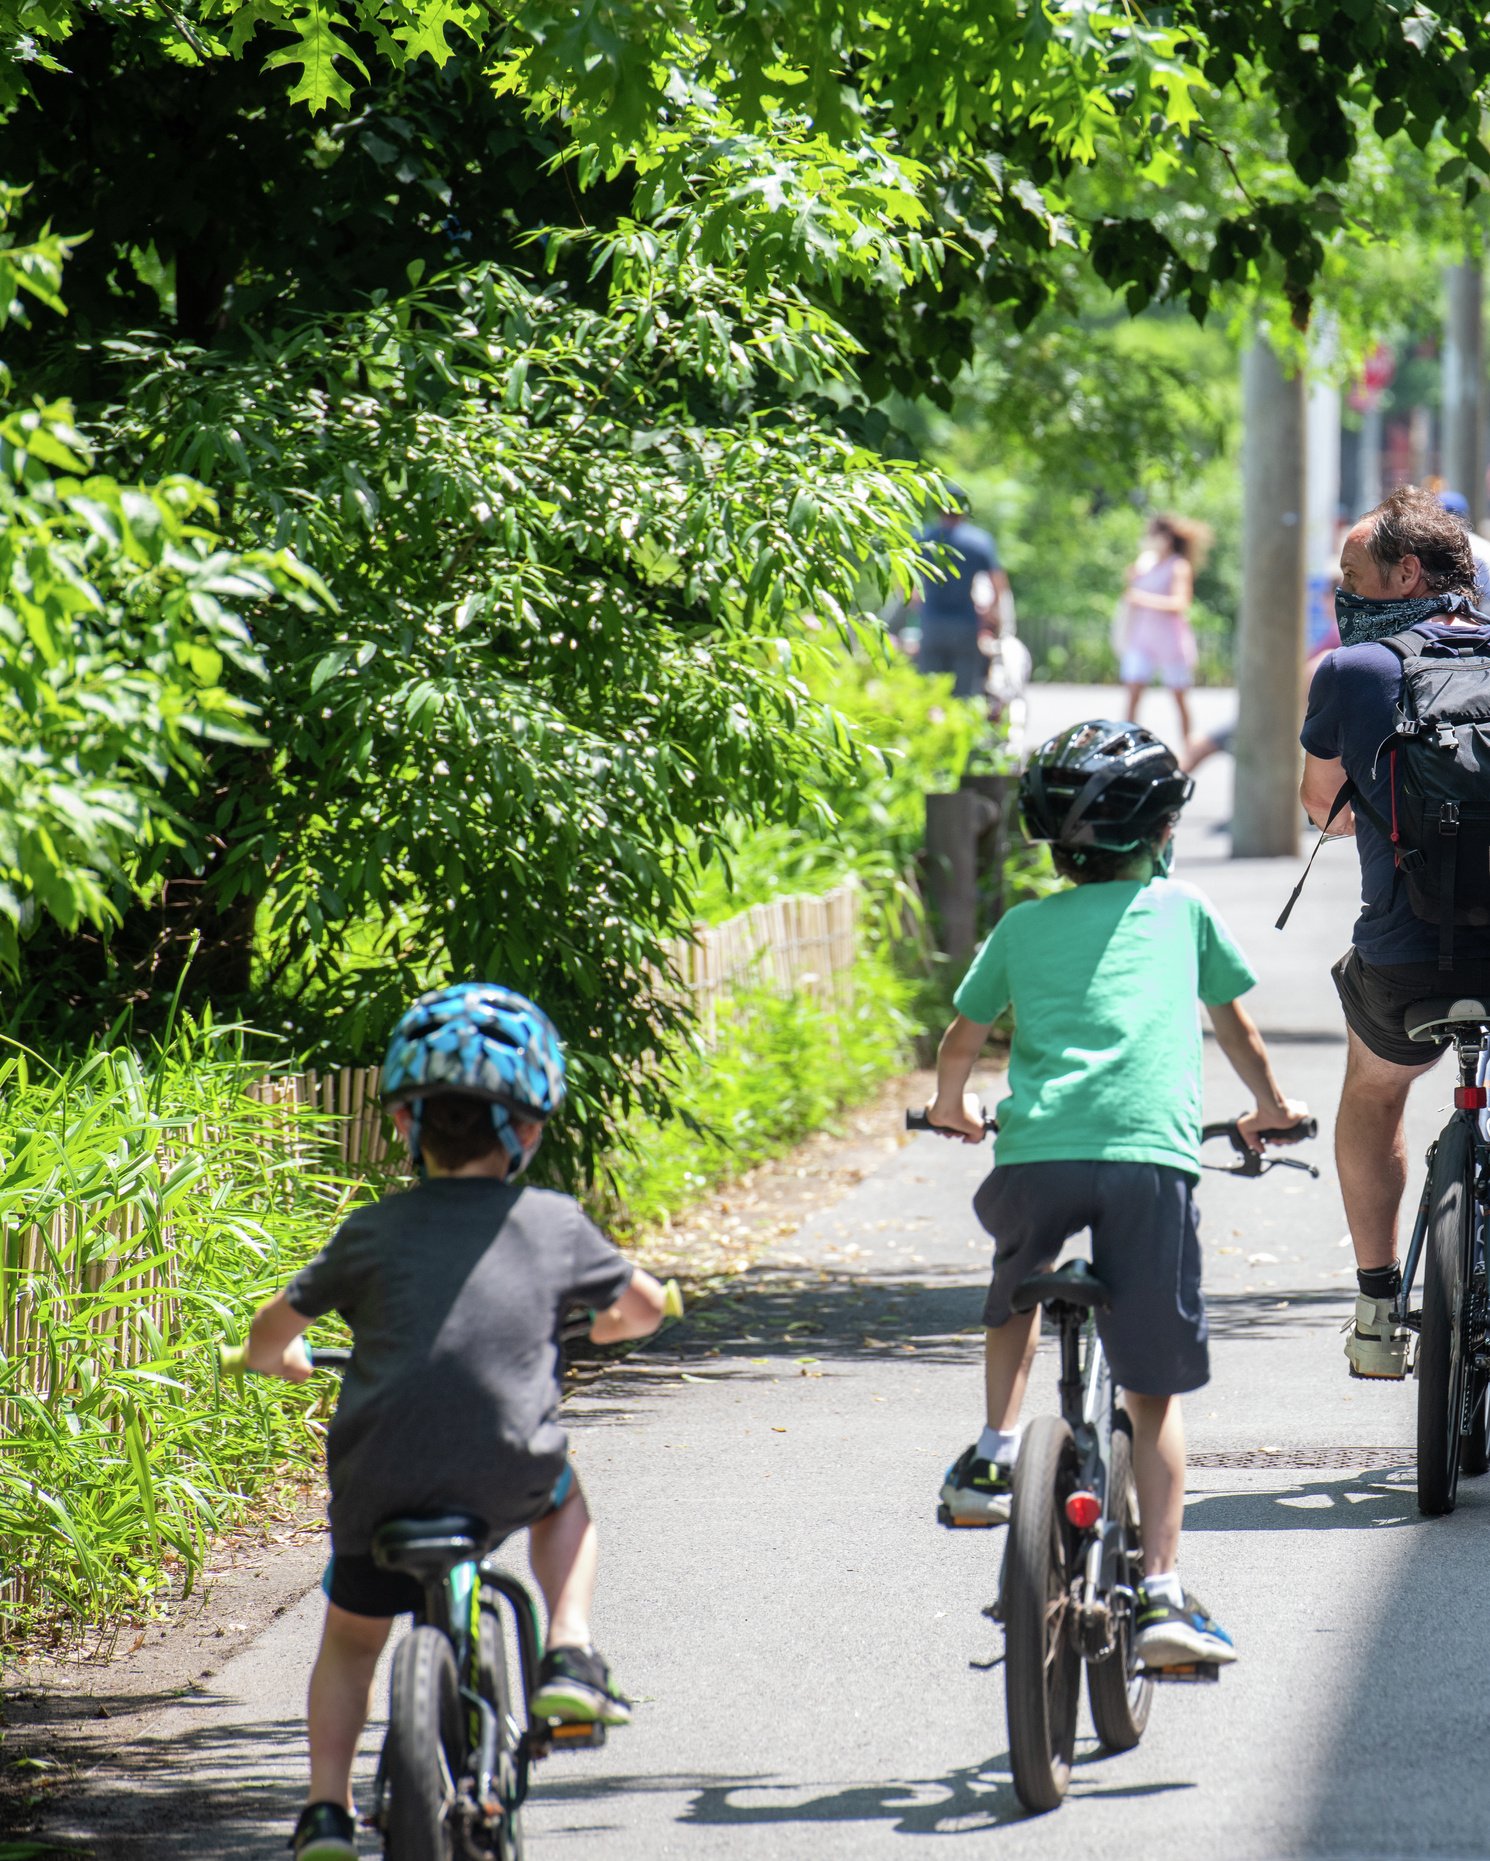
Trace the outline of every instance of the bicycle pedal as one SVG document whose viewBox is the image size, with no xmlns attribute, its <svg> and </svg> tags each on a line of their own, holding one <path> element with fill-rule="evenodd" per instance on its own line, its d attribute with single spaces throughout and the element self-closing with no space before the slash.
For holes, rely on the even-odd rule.
<svg viewBox="0 0 1490 1861">
<path fill-rule="evenodd" d="M 1145 1668 L 1140 1670 L 1144 1677 L 1160 1683 L 1195 1684 L 1219 1683 L 1220 1669 L 1219 1664 L 1210 1662 L 1195 1662 L 1154 1669 Z"/>
<path fill-rule="evenodd" d="M 590 1749 L 603 1747 L 606 1742 L 607 1726 L 597 1721 L 545 1721 L 544 1736 L 551 1749 Z"/>
</svg>

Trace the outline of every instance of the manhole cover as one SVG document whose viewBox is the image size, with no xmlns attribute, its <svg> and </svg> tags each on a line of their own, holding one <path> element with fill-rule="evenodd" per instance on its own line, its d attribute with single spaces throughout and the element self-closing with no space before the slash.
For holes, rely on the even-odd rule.
<svg viewBox="0 0 1490 1861">
<path fill-rule="evenodd" d="M 1412 1449 L 1346 1446 L 1308 1447 L 1279 1445 L 1247 1450 L 1187 1452 L 1187 1464 L 1194 1467 L 1226 1468 L 1365 1469 L 1397 1468 L 1415 1465 L 1417 1457 Z"/>
</svg>

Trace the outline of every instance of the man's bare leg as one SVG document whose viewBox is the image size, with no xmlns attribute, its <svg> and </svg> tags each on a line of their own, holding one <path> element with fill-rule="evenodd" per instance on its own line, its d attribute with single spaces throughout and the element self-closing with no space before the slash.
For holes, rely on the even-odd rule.
<svg viewBox="0 0 1490 1861">
<path fill-rule="evenodd" d="M 1347 1066 L 1335 1131 L 1337 1172 L 1358 1267 L 1366 1270 L 1390 1268 L 1397 1258 L 1398 1216 L 1409 1170 L 1403 1117 L 1412 1083 L 1435 1065 L 1437 1060 L 1411 1068 L 1379 1058 L 1348 1028 Z"/>
<path fill-rule="evenodd" d="M 1410 1085 L 1436 1062 L 1407 1067 L 1379 1058 L 1349 1029 L 1347 1063 L 1336 1128 L 1337 1171 L 1357 1262 L 1359 1285 L 1354 1321 L 1348 1329 L 1345 1350 L 1353 1375 L 1399 1379 L 1407 1372 L 1407 1332 L 1393 1321 L 1393 1305 L 1400 1283 L 1396 1273 L 1398 1221 L 1408 1170 L 1404 1117 Z"/>
</svg>

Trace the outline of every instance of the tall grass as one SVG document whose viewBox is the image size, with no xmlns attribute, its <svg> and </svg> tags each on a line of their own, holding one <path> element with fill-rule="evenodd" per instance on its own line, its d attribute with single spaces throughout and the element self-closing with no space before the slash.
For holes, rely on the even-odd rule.
<svg viewBox="0 0 1490 1861">
<path fill-rule="evenodd" d="M 249 1379 L 242 1388 L 218 1382 L 216 1340 L 238 1335 L 250 1311 L 320 1244 L 348 1199 L 326 1120 L 317 1113 L 251 1095 L 265 1068 L 247 1056 L 240 1031 L 189 1023 L 147 1064 L 129 1050 L 99 1051 L 62 1073 L 16 1051 L 0 1065 L 0 1626 L 12 1636 L 44 1617 L 81 1626 L 128 1606 L 147 1606 L 169 1585 L 194 1581 L 212 1533 L 242 1515 L 257 1488 L 284 1469 L 319 1459 L 314 1395 Z"/>
</svg>

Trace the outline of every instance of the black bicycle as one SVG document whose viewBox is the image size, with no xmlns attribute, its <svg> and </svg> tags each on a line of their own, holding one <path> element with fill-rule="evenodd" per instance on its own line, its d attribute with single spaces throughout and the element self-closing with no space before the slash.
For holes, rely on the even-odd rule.
<svg viewBox="0 0 1490 1861">
<path fill-rule="evenodd" d="M 1016 1315 L 1045 1306 L 1060 1339 L 1059 1416 L 1040 1416 L 1027 1426 L 1014 1467 L 1012 1502 L 998 1597 L 986 1613 L 1003 1625 L 1006 1710 L 1012 1775 L 1021 1804 L 1037 1813 L 1057 1808 L 1067 1791 L 1074 1752 L 1083 1664 L 1092 1719 L 1102 1749 L 1114 1754 L 1135 1748 L 1147 1727 L 1155 1681 L 1214 1681 L 1220 1672 L 1213 1663 L 1196 1663 L 1151 1673 L 1141 1665 L 1134 1646 L 1137 1594 L 1144 1567 L 1132 1463 L 1132 1426 L 1111 1375 L 1093 1317 L 1109 1304 L 1107 1289 L 1084 1261 L 1032 1275 L 1015 1288 L 1011 1304 Z M 1232 1121 L 1204 1127 L 1202 1141 L 1226 1138 L 1236 1154 L 1231 1164 L 1205 1166 L 1254 1179 L 1281 1165 L 1319 1175 L 1312 1163 L 1252 1151 Z M 1310 1118 L 1266 1136 L 1280 1143 L 1315 1137 L 1318 1124 Z M 935 1130 L 922 1114 L 907 1114 L 909 1129 Z"/>
<path fill-rule="evenodd" d="M 603 1724 L 536 1719 L 528 1710 L 542 1652 L 542 1631 L 535 1599 L 522 1581 L 497 1563 L 486 1521 L 474 1515 L 454 1512 L 438 1517 L 392 1519 L 377 1530 L 372 1553 L 380 1567 L 412 1576 L 422 1587 L 423 1601 L 410 1633 L 397 1644 L 392 1660 L 387 1728 L 366 1823 L 380 1832 L 387 1861 L 521 1861 L 523 1846 L 520 1812 L 529 1790 L 532 1766 L 553 1751 L 595 1748 L 605 1744 Z M 352 1360 L 350 1350 L 308 1346 L 313 1368 L 341 1370 Z M 239 1375 L 245 1369 L 244 1347 L 225 1346 L 220 1353 L 223 1371 Z M 514 1687 L 507 1657 L 506 1613 L 514 1624 L 520 1684 Z M 590 1319 L 568 1323 L 561 1334 L 572 1341 L 586 1334 Z"/>
<path fill-rule="evenodd" d="M 1423 1514 L 1438 1517 L 1455 1509 L 1460 1475 L 1478 1476 L 1490 1469 L 1490 1301 L 1487 1297 L 1486 1222 L 1490 1199 L 1490 1138 L 1487 1134 L 1487 1106 L 1490 1102 L 1490 1003 L 1476 999 L 1442 997 L 1421 1001 L 1405 1010 L 1404 1028 L 1410 1038 L 1421 1041 L 1453 1040 L 1459 1073 L 1454 1111 L 1427 1154 L 1426 1179 L 1404 1265 L 1394 1322 L 1417 1333 L 1417 1505 Z M 1420 1262 L 1423 1269 L 1422 1306 L 1412 1309 L 1411 1297 Z"/>
</svg>

